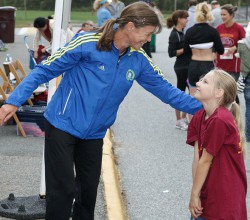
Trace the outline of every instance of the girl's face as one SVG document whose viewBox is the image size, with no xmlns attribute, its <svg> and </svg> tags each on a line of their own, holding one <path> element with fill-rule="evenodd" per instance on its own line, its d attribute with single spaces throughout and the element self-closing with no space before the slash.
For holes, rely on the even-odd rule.
<svg viewBox="0 0 250 220">
<path fill-rule="evenodd" d="M 204 76 L 200 81 L 196 83 L 196 91 L 194 95 L 195 98 L 202 102 L 204 102 L 215 99 L 216 98 L 215 93 L 216 89 L 215 87 L 214 76 L 214 72 L 210 72 Z"/>
<path fill-rule="evenodd" d="M 221 11 L 221 16 L 223 23 L 227 23 L 231 21 L 232 21 L 234 16 L 229 14 L 227 10 L 223 9 Z"/>
<path fill-rule="evenodd" d="M 148 26 L 137 28 L 135 28 L 134 26 L 127 31 L 129 31 L 128 36 L 130 46 L 137 50 L 139 50 L 143 45 L 144 44 L 151 41 L 151 36 L 155 31 L 156 28 L 153 26 Z"/>
<path fill-rule="evenodd" d="M 184 28 L 185 28 L 188 20 L 188 18 L 178 18 L 178 23 Z"/>
</svg>

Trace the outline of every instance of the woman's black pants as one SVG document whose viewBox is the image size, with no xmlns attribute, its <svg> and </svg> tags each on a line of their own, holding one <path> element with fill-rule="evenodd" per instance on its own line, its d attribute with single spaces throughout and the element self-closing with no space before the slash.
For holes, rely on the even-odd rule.
<svg viewBox="0 0 250 220">
<path fill-rule="evenodd" d="M 94 212 L 101 169 L 102 155 L 103 139 L 87 140 L 83 140 L 75 137 L 54 127 L 48 122 L 46 122 L 45 129 L 45 169 L 46 191 L 46 220 L 68 220 L 72 214 L 72 220 L 94 220 Z M 75 198 L 74 204 L 72 203 Z M 73 215 L 72 212 L 72 206 L 73 208 Z"/>
</svg>

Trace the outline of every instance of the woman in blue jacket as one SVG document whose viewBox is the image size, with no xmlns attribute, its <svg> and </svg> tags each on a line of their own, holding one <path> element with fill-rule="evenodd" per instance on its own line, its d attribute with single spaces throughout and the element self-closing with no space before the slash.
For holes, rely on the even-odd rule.
<svg viewBox="0 0 250 220">
<path fill-rule="evenodd" d="M 47 82 L 65 72 L 64 76 L 49 104 L 44 115 L 46 119 L 45 132 L 46 213 L 46 220 L 56 220 L 69 219 L 72 203 L 75 196 L 75 187 L 79 195 L 75 201 L 73 211 L 73 219 L 94 219 L 94 211 L 101 168 L 103 138 L 108 128 L 114 123 L 119 106 L 130 89 L 135 80 L 144 88 L 166 103 L 177 109 L 193 114 L 201 108 L 201 104 L 196 100 L 170 84 L 163 76 L 162 72 L 152 62 L 141 48 L 143 44 L 151 39 L 151 35 L 161 31 L 161 24 L 154 10 L 144 2 L 136 2 L 124 8 L 120 17 L 115 20 L 110 20 L 95 33 L 85 33 L 76 35 L 67 45 L 59 50 L 42 63 L 36 66 L 34 70 L 23 80 L 0 109 L 0 124 L 8 120 L 40 84 Z M 74 166 L 76 171 L 74 175 Z"/>
</svg>

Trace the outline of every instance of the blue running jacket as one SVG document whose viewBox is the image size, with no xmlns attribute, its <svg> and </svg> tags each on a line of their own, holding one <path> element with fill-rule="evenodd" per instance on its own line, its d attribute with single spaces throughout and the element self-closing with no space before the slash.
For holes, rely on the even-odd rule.
<svg viewBox="0 0 250 220">
<path fill-rule="evenodd" d="M 119 50 L 113 45 L 111 51 L 97 51 L 96 46 L 100 36 L 93 33 L 86 34 L 78 34 L 65 46 L 61 48 L 44 62 L 36 66 L 34 70 L 30 73 L 14 91 L 5 103 L 17 106 L 18 107 L 28 99 L 32 93 L 39 85 L 59 76 L 64 73 L 63 77 L 57 89 L 47 107 L 44 116 L 53 126 L 72 135 L 81 139 L 99 139 L 104 137 L 107 129 L 114 123 L 119 106 L 130 89 L 135 80 L 143 87 L 165 103 L 169 104 L 174 108 L 188 113 L 193 114 L 202 107 L 200 102 L 173 86 L 165 79 L 160 69 L 153 64 L 151 60 L 142 49 L 136 50 L 130 47 L 125 54 L 119 57 Z"/>
</svg>

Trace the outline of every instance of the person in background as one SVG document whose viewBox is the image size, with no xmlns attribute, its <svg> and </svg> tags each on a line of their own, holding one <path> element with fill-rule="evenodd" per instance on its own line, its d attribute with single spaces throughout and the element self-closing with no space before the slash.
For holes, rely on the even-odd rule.
<svg viewBox="0 0 250 220">
<path fill-rule="evenodd" d="M 150 44 L 152 37 L 151 35 L 150 41 L 145 42 L 142 47 L 146 53 L 150 58 L 152 58 L 151 49 L 151 45 Z M 146 3 L 151 7 L 152 7 L 152 0 L 139 0 Z"/>
<path fill-rule="evenodd" d="M 153 6 L 154 11 L 155 11 L 159 18 L 162 23 L 162 26 L 165 22 L 165 20 L 164 16 L 161 11 L 157 6 L 155 2 L 154 1 L 150 1 L 149 4 L 152 8 Z"/>
<path fill-rule="evenodd" d="M 120 16 L 121 12 L 125 6 L 125 5 L 122 1 L 116 0 L 112 0 L 112 1 L 109 5 L 107 9 L 109 10 L 114 19 L 118 18 Z"/>
<path fill-rule="evenodd" d="M 149 4 L 154 10 L 158 16 L 163 26 L 165 24 L 165 20 L 164 16 L 160 10 L 157 6 L 155 2 L 151 1 L 150 0 Z M 150 54 L 156 52 L 156 39 L 157 39 L 155 34 L 152 34 L 152 37 L 149 45 L 150 47 Z"/>
<path fill-rule="evenodd" d="M 189 209 L 192 216 L 191 220 L 195 219 L 199 220 L 218 219 L 223 219 L 227 220 L 232 219 L 247 220 L 247 208 L 246 204 L 247 182 L 246 171 L 244 157 L 246 146 L 244 132 L 241 118 L 240 107 L 235 101 L 237 89 L 236 83 L 233 77 L 223 70 L 215 69 L 206 74 L 197 84 L 197 90 L 193 96 L 202 103 L 204 108 L 197 112 L 193 117 L 188 127 L 187 144 L 194 146 L 194 158 L 192 166 L 193 185 L 190 197 Z"/>
<path fill-rule="evenodd" d="M 196 84 L 202 76 L 211 70 L 215 68 L 214 61 L 214 51 L 220 54 L 224 54 L 224 49 L 219 35 L 217 31 L 212 27 L 208 24 L 213 20 L 213 18 L 210 7 L 206 2 L 202 2 L 204 3 L 199 3 L 196 7 L 195 17 L 197 23 L 187 30 L 185 36 L 184 47 L 184 51 L 186 54 L 191 56 L 191 60 L 189 66 L 188 75 L 189 91 L 192 96 L 196 91 Z"/>
<path fill-rule="evenodd" d="M 237 52 L 237 42 L 245 37 L 245 31 L 243 27 L 239 24 L 234 21 L 235 12 L 237 11 L 237 7 L 232 5 L 233 4 L 226 4 L 221 7 L 221 15 L 223 23 L 217 26 L 217 30 L 221 39 L 223 46 L 225 49 L 225 53 L 221 55 L 217 53 L 216 66 L 217 67 L 224 70 L 233 76 L 236 81 L 238 80 L 240 71 L 240 59 L 235 57 L 235 53 Z M 236 100 L 236 102 L 239 103 L 239 100 L 237 95 Z"/>
<path fill-rule="evenodd" d="M 188 12 L 185 10 L 175 10 L 177 11 L 173 12 L 171 17 L 167 18 L 166 24 L 168 28 L 173 28 L 170 34 L 169 38 L 169 42 L 168 51 L 169 57 L 176 57 L 176 62 L 175 60 L 174 68 L 177 78 L 177 86 L 181 91 L 185 91 L 188 86 L 187 82 L 188 74 L 188 69 L 190 57 L 184 53 L 184 36 L 183 29 L 186 25 L 187 24 Z M 180 112 L 179 110 L 175 110 L 176 116 L 176 128 L 183 130 L 187 130 L 188 124 L 188 123 L 185 112 Z"/>
<path fill-rule="evenodd" d="M 96 11 L 97 21 L 97 26 L 100 27 L 104 24 L 107 20 L 112 19 L 112 16 L 110 12 L 107 8 L 109 7 L 109 3 L 108 0 L 95 0 L 94 4 L 93 5 L 94 10 Z"/>
<path fill-rule="evenodd" d="M 160 32 L 162 27 L 158 17 L 154 11 L 148 4 L 141 2 L 135 2 L 124 8 L 119 18 L 109 20 L 95 32 L 87 34 L 76 34 L 72 40 L 42 63 L 36 66 L 32 72 L 18 85 L 0 109 L 0 125 L 7 121 L 30 96 L 37 86 L 59 76 L 64 73 L 61 81 L 46 109 L 44 116 L 46 120 L 45 129 L 45 168 L 46 190 L 46 220 L 54 220 L 69 219 L 71 214 L 73 204 L 72 220 L 93 220 L 98 186 L 100 177 L 102 158 L 103 139 L 107 131 L 115 121 L 119 107 L 135 81 L 162 101 L 176 109 L 193 114 L 202 107 L 200 102 L 170 84 L 164 77 L 162 72 L 152 61 L 141 48 L 144 43 L 150 40 L 152 34 Z"/>
<path fill-rule="evenodd" d="M 212 23 L 210 24 L 215 28 L 220 24 L 222 23 L 221 12 L 220 6 L 218 2 L 219 1 L 214 0 L 211 2 L 212 12 L 214 19 Z"/>
<path fill-rule="evenodd" d="M 188 5 L 189 9 L 188 7 L 188 12 L 189 16 L 188 17 L 188 21 L 186 27 L 184 29 L 184 33 L 186 33 L 186 31 L 196 23 L 195 18 L 196 5 L 198 4 L 197 0 L 189 0 Z"/>
<path fill-rule="evenodd" d="M 51 47 L 53 35 L 54 22 L 53 17 L 50 16 L 49 18 L 39 17 L 34 20 L 33 26 L 36 28 L 37 28 L 36 35 L 35 34 L 33 49 L 34 47 L 34 58 L 37 59 L 39 55 L 38 52 L 45 53 L 47 50 L 50 54 L 51 53 L 50 49 Z M 46 41 L 48 41 L 50 45 L 46 47 L 39 47 L 42 36 Z M 66 41 L 69 42 L 73 36 L 73 32 L 68 28 L 67 29 L 67 37 Z"/>
<path fill-rule="evenodd" d="M 240 70 L 240 74 L 245 78 L 245 83 L 244 94 L 246 110 L 245 115 L 245 127 L 246 141 L 249 142 L 250 142 L 250 21 L 249 23 L 246 30 L 246 34 L 245 38 L 239 41 L 238 42 L 238 50 L 239 56 L 241 60 Z"/>
<path fill-rule="evenodd" d="M 94 27 L 94 25 L 93 21 L 89 20 L 87 21 L 86 21 L 82 24 L 81 28 L 76 32 L 78 33 L 82 33 L 92 31 Z"/>
</svg>

